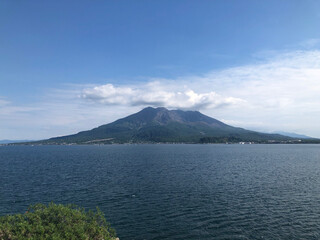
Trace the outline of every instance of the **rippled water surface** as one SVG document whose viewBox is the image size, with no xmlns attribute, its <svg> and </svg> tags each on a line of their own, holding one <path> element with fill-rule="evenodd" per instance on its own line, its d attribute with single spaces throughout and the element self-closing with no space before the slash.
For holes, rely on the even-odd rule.
<svg viewBox="0 0 320 240">
<path fill-rule="evenodd" d="M 121 240 L 144 239 L 296 239 L 320 239 L 320 145 L 112 145 L 102 146 L 0 146 L 0 215 L 25 211 L 28 205 L 39 202 L 73 203 L 93 210 L 97 205 L 106 215 L 107 219 L 116 229 Z"/>
</svg>

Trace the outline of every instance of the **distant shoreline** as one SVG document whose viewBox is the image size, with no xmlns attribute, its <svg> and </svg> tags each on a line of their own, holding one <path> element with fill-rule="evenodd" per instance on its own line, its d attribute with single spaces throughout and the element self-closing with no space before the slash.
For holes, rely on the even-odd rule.
<svg viewBox="0 0 320 240">
<path fill-rule="evenodd" d="M 303 141 L 281 142 L 229 142 L 225 143 L 221 142 L 215 143 L 208 143 L 186 142 L 152 142 L 130 143 L 98 143 L 100 144 L 95 143 L 89 144 L 91 143 L 47 143 L 49 144 L 41 143 L 34 143 L 30 142 L 24 143 L 16 143 L 0 144 L 0 146 L 91 146 L 112 145 L 263 145 L 261 144 L 270 145 L 292 145 L 313 144 L 320 144 L 320 140 L 315 140 L 311 141 Z"/>
</svg>

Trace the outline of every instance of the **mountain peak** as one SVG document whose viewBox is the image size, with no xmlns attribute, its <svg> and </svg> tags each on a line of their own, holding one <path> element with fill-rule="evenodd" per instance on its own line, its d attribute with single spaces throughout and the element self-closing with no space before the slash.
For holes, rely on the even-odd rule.
<svg viewBox="0 0 320 240">
<path fill-rule="evenodd" d="M 176 123 L 193 124 L 204 124 L 213 126 L 218 127 L 224 127 L 229 126 L 213 118 L 207 116 L 197 111 L 170 110 L 164 107 L 159 107 L 155 108 L 151 107 L 147 107 L 134 114 L 122 119 L 117 120 L 122 122 L 127 121 L 136 126 L 140 126 L 148 124 L 154 124 L 165 125 L 176 122 Z"/>
<path fill-rule="evenodd" d="M 156 107 L 158 108 L 150 107 L 151 106 L 147 107 L 141 110 L 140 112 L 148 112 L 152 111 L 156 112 L 163 111 L 170 111 L 164 107 Z"/>
<path fill-rule="evenodd" d="M 230 126 L 197 111 L 169 110 L 163 107 L 146 107 L 140 111 L 111 123 L 100 126 L 91 130 L 85 131 L 72 135 L 49 139 L 41 142 L 48 144 L 77 143 L 85 144 L 104 143 L 117 143 L 172 142 L 197 143 L 212 142 L 263 141 L 289 139 L 281 135 L 269 134 L 264 134 Z"/>
</svg>

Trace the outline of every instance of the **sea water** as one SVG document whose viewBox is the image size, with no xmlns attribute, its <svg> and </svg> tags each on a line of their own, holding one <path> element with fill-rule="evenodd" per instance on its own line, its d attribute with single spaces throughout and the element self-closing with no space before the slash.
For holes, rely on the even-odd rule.
<svg viewBox="0 0 320 240">
<path fill-rule="evenodd" d="M 107 219 L 116 230 L 121 240 L 146 239 L 291 239 L 320 239 L 320 145 L 222 145 L 157 144 L 153 145 L 107 145 L 67 146 L 0 146 L 0 215 L 26 212 L 28 205 L 36 203 L 73 203 L 92 210 L 97 206 L 104 212 Z"/>
</svg>

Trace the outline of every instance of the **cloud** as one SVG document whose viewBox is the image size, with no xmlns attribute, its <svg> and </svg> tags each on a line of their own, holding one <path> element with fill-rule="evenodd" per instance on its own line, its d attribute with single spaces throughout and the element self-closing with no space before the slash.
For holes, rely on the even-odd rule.
<svg viewBox="0 0 320 240">
<path fill-rule="evenodd" d="M 320 131 L 318 123 L 320 116 L 320 51 L 315 50 L 311 51 L 296 51 L 278 54 L 263 61 L 258 63 L 226 69 L 219 71 L 214 71 L 206 75 L 203 79 L 197 81 L 201 86 L 207 88 L 214 86 L 218 93 L 231 96 L 245 100 L 240 110 L 232 112 L 225 108 L 220 112 L 215 111 L 214 115 L 223 118 L 242 122 L 241 126 L 244 127 L 267 131 L 286 129 L 286 131 L 292 131 L 306 133 L 312 136 L 320 136 Z M 262 123 L 260 127 L 256 124 L 250 124 L 256 122 Z"/>
<path fill-rule="evenodd" d="M 183 76 L 172 79 L 160 78 L 150 78 L 135 85 L 123 84 L 111 84 L 107 82 L 103 85 L 68 85 L 59 89 L 52 89 L 41 97 L 34 103 L 17 105 L 0 96 L 0 131 L 2 138 L 12 138 L 37 139 L 69 134 L 88 129 L 110 122 L 138 111 L 145 106 L 162 106 L 172 109 L 186 109 L 199 110 L 205 114 L 223 121 L 232 125 L 265 132 L 283 131 L 300 133 L 320 138 L 320 129 L 319 125 L 320 113 L 320 51 L 312 50 L 308 51 L 273 52 L 253 63 L 231 68 L 216 70 L 201 75 L 189 76 Z"/>
<path fill-rule="evenodd" d="M 225 119 L 227 123 L 232 123 L 236 126 L 267 132 L 281 130 L 306 134 L 320 137 L 320 128 L 318 122 L 320 115 L 320 51 L 316 50 L 300 51 L 270 52 L 263 58 L 254 63 L 226 69 L 212 71 L 203 75 L 178 77 L 174 79 L 156 78 L 150 78 L 148 82 L 141 83 L 137 86 L 123 85 L 113 85 L 109 84 L 86 88 L 82 92 L 82 99 L 89 102 L 104 104 L 110 107 L 121 106 L 130 109 L 137 106 L 142 107 L 147 105 L 154 106 L 164 106 L 170 108 L 197 109 L 210 116 L 220 119 Z"/>
<path fill-rule="evenodd" d="M 195 110 L 210 108 L 217 108 L 225 106 L 235 105 L 244 101 L 241 98 L 227 97 L 222 96 L 213 91 L 208 92 L 198 93 L 189 88 L 188 89 L 181 87 L 173 90 L 168 86 L 159 82 L 149 82 L 148 84 L 135 87 L 124 86 L 116 87 L 111 84 L 100 85 L 92 88 L 84 89 L 81 95 L 82 98 L 108 105 L 142 106 L 147 106 L 186 109 L 197 109 Z"/>
<path fill-rule="evenodd" d="M 213 73 L 209 76 L 213 82 L 218 80 L 228 83 L 222 91 L 225 94 L 245 99 L 248 103 L 248 107 L 252 107 L 267 110 L 280 111 L 299 110 L 303 111 L 310 110 L 311 106 L 314 110 L 320 106 L 320 51 L 315 51 L 303 52 L 299 51 L 284 54 L 276 57 L 265 63 L 234 68 L 223 71 L 217 74 Z"/>
<path fill-rule="evenodd" d="M 0 98 L 0 107 L 6 106 L 6 105 L 10 104 L 10 102 L 1 97 Z"/>
<path fill-rule="evenodd" d="M 300 43 L 300 46 L 304 48 L 315 48 L 315 47 L 320 45 L 320 39 L 312 38 L 307 40 L 306 40 Z"/>
</svg>

